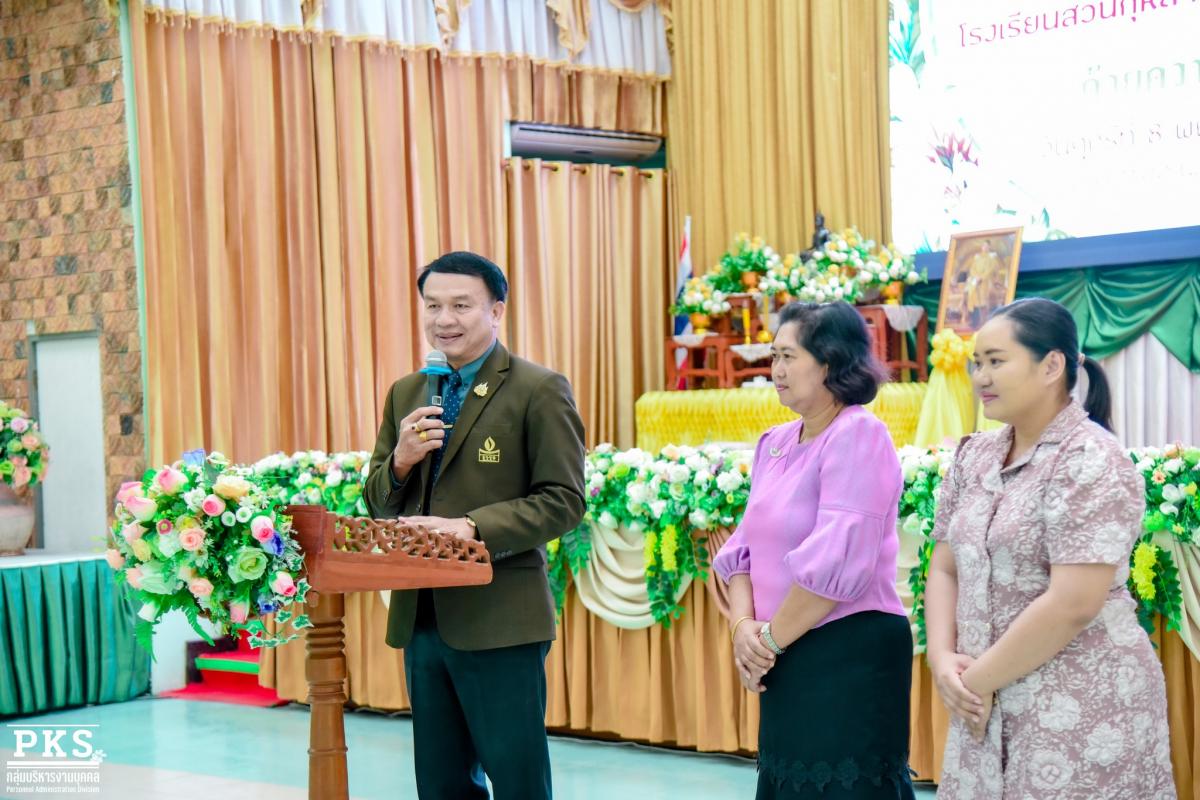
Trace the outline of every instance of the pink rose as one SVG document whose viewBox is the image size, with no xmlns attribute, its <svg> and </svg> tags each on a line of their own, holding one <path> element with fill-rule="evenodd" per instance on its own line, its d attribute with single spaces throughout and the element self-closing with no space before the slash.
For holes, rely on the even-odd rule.
<svg viewBox="0 0 1200 800">
<path fill-rule="evenodd" d="M 221 515 L 225 510 L 226 506 L 224 500 L 210 493 L 203 501 L 201 507 L 204 513 L 211 517 L 216 517 Z"/>
<path fill-rule="evenodd" d="M 154 484 L 163 494 L 173 495 L 179 492 L 182 487 L 187 483 L 187 476 L 182 472 L 169 466 L 165 466 L 154 477 Z"/>
<path fill-rule="evenodd" d="M 28 461 L 27 457 L 23 455 L 12 455 L 9 459 L 15 467 L 23 466 L 27 465 Z"/>
<path fill-rule="evenodd" d="M 16 434 L 22 434 L 28 430 L 30 424 L 28 420 L 22 417 L 18 417 L 11 420 L 10 427 Z"/>
<path fill-rule="evenodd" d="M 132 544 L 136 540 L 141 538 L 146 531 L 138 522 L 132 522 L 122 527 L 121 534 L 128 544 Z"/>
<path fill-rule="evenodd" d="M 125 558 L 118 550 L 110 548 L 106 550 L 105 556 L 107 562 L 111 569 L 118 570 L 125 565 Z"/>
<path fill-rule="evenodd" d="M 258 542 L 263 543 L 267 542 L 276 534 L 272 523 L 269 517 L 263 516 L 257 516 L 251 520 L 250 524 L 252 535 Z"/>
<path fill-rule="evenodd" d="M 210 581 L 204 578 L 197 578 L 189 582 L 189 590 L 196 598 L 204 598 L 210 596 L 213 590 L 213 586 Z"/>
<path fill-rule="evenodd" d="M 231 621 L 236 624 L 241 624 L 246 622 L 249 612 L 249 608 L 247 603 L 239 602 L 235 602 L 230 604 L 229 608 Z"/>
<path fill-rule="evenodd" d="M 126 570 L 125 574 L 128 584 L 135 589 L 141 589 L 142 575 L 140 568 L 135 566 Z"/>
<path fill-rule="evenodd" d="M 33 433 L 28 433 L 21 438 L 21 442 L 25 449 L 31 451 L 37 448 L 41 443 L 40 437 Z"/>
<path fill-rule="evenodd" d="M 29 468 L 25 466 L 19 466 L 14 469 L 12 477 L 12 486 L 15 488 L 21 488 L 30 482 L 32 478 L 32 474 Z"/>
<path fill-rule="evenodd" d="M 277 572 L 269 587 L 277 594 L 289 597 L 296 595 L 297 589 L 291 576 L 284 572 Z"/>
<path fill-rule="evenodd" d="M 156 527 L 157 531 L 160 535 L 168 535 L 173 531 L 174 527 L 171 521 L 167 519 L 163 519 L 158 522 Z"/>
<path fill-rule="evenodd" d="M 127 511 L 134 516 L 134 518 L 141 522 L 147 522 L 154 517 L 158 510 L 156 502 L 146 497 L 134 496 L 128 498 L 124 504 Z"/>
<path fill-rule="evenodd" d="M 117 502 L 123 506 L 130 497 L 139 496 L 143 496 L 143 490 L 140 482 L 136 481 L 130 481 L 122 484 L 116 496 Z"/>
<path fill-rule="evenodd" d="M 194 552 L 198 550 L 203 546 L 205 537 L 204 531 L 199 528 L 190 528 L 180 532 L 179 537 L 180 544 L 183 549 L 190 552 Z"/>
</svg>

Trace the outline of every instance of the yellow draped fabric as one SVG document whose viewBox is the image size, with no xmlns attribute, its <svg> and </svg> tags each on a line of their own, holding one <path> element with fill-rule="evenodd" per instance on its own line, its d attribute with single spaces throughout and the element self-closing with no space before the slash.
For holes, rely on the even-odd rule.
<svg viewBox="0 0 1200 800">
<path fill-rule="evenodd" d="M 733 232 L 752 231 L 786 252 L 806 248 L 813 233 L 813 214 L 821 209 L 833 230 L 855 224 L 866 235 L 886 243 L 890 233 L 888 114 L 887 0 L 754 0 L 750 2 L 713 2 L 709 0 L 673 1 L 673 77 L 668 90 L 670 133 L 668 140 L 669 164 L 678 181 L 677 216 L 692 216 L 692 256 L 697 272 L 704 272 L 728 248 Z"/>
<path fill-rule="evenodd" d="M 931 363 L 933 367 L 913 444 L 922 447 L 953 445 L 962 437 L 976 430 L 976 401 L 967 365 L 973 350 L 972 340 L 963 340 L 951 330 L 945 329 L 934 336 Z"/>
<path fill-rule="evenodd" d="M 558 635 L 547 661 L 548 685 L 547 726 L 556 730 L 722 752 L 751 754 L 757 747 L 758 699 L 741 689 L 734 671 L 726 620 L 706 586 L 695 581 L 682 600 L 685 614 L 668 629 L 658 626 L 629 631 L 609 625 L 585 610 L 571 588 Z M 346 605 L 347 690 L 351 704 L 392 711 L 408 709 L 401 652 L 385 646 L 386 609 L 378 593 L 348 595 Z M 1180 798 L 1200 796 L 1200 742 L 1197 738 L 1200 710 L 1193 699 L 1200 695 L 1200 663 L 1175 633 L 1157 637 L 1167 683 L 1172 756 Z M 921 655 L 914 658 L 911 703 L 911 765 L 922 779 L 936 779 L 940 773 L 948 719 Z M 304 644 L 299 642 L 263 653 L 259 681 L 289 700 L 304 701 L 308 695 L 304 674 Z"/>
<path fill-rule="evenodd" d="M 797 415 L 779 403 L 776 391 L 770 386 L 759 388 L 650 392 L 639 397 L 635 408 L 638 448 L 655 453 L 668 444 L 697 446 L 711 442 L 755 443 L 767 428 L 795 420 Z M 920 383 L 889 383 L 881 386 L 877 398 L 866 406 L 887 425 L 896 447 L 912 444 L 927 385 Z"/>
<path fill-rule="evenodd" d="M 562 270 L 579 260 L 530 267 L 508 234 L 513 225 L 586 234 L 606 249 L 588 260 L 619 320 L 637 309 L 646 341 L 662 341 L 667 320 L 665 288 L 672 261 L 662 172 L 652 178 L 603 168 L 587 179 L 608 209 L 603 225 L 588 206 L 511 208 L 503 160 L 504 120 L 521 119 L 630 130 L 663 131 L 663 82 L 488 56 L 440 58 L 436 52 L 381 47 L 338 39 L 226 33 L 216 26 L 175 24 L 169 15 L 146 16 L 136 0 L 131 8 L 145 241 L 148 387 L 146 402 L 152 464 L 173 460 L 199 446 L 247 463 L 281 449 L 369 450 L 376 434 L 380 399 L 392 381 L 420 365 L 424 352 L 415 283 L 419 268 L 447 249 L 471 249 L 519 271 L 526 285 L 537 270 Z M 576 386 L 589 386 L 593 412 L 588 429 L 632 445 L 631 421 L 621 421 L 652 371 L 661 376 L 661 354 L 643 360 L 629 347 L 622 360 L 585 360 L 595 347 L 595 329 L 573 338 L 554 328 L 557 348 L 589 371 L 565 371 Z M 542 313 L 542 299 L 514 292 L 508 311 L 510 324 Z M 620 278 L 619 263 L 638 263 L 636 277 Z M 572 295 L 556 295 L 565 312 Z"/>
</svg>

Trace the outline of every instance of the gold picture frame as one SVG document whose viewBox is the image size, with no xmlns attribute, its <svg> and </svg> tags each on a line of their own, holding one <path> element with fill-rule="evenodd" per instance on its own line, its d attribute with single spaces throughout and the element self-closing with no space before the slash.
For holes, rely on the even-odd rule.
<svg viewBox="0 0 1200 800">
<path fill-rule="evenodd" d="M 942 281 L 936 330 L 940 331 L 947 327 L 964 337 L 974 334 L 987 320 L 996 309 L 1013 301 L 1020 258 L 1023 226 L 955 234 L 951 237 Z"/>
</svg>

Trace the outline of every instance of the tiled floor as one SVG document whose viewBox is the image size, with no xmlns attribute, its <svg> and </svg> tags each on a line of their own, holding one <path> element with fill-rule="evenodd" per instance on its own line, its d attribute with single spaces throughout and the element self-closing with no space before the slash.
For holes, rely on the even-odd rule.
<svg viewBox="0 0 1200 800">
<path fill-rule="evenodd" d="M 5 720 L 7 726 L 25 722 L 95 725 L 93 744 L 104 751 L 98 794 L 4 794 L 11 798 L 94 797 L 128 800 L 306 800 L 309 713 L 302 707 L 264 709 L 177 700 L 140 699 L 132 702 L 73 710 L 21 720 Z M 561 800 L 648 800 L 753 798 L 755 784 L 754 764 L 748 760 L 711 754 L 702 755 L 628 745 L 561 738 L 551 739 L 555 797 Z M 360 712 L 346 715 L 350 795 L 361 800 L 397 800 L 416 797 L 411 765 L 412 731 L 409 719 Z M 16 742 L 7 727 L 0 730 L 0 760 L 7 761 Z M 919 790 L 920 800 L 933 798 L 932 790 Z"/>
</svg>

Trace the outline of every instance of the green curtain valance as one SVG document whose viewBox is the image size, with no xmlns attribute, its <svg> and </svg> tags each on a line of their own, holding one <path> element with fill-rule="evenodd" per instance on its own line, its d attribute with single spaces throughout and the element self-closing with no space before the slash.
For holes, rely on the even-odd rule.
<svg viewBox="0 0 1200 800">
<path fill-rule="evenodd" d="M 1081 332 L 1081 345 L 1084 352 L 1098 360 L 1117 353 L 1148 332 L 1153 334 L 1169 351 L 1193 372 L 1200 372 L 1200 259 L 1157 264 L 1035 272 L 1020 275 L 1016 286 L 1016 297 L 1040 296 L 1059 301 L 1071 311 Z M 941 286 L 940 281 L 914 287 L 906 291 L 904 302 L 925 307 L 931 320 L 930 333 L 934 332 Z"/>
</svg>

